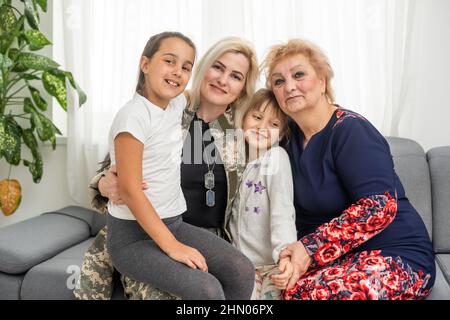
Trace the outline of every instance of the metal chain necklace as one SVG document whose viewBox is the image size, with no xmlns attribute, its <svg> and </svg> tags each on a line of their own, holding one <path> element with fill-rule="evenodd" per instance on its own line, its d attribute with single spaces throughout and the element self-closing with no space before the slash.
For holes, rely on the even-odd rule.
<svg viewBox="0 0 450 320">
<path fill-rule="evenodd" d="M 215 192 L 212 190 L 215 186 L 215 176 L 213 172 L 214 168 L 216 164 L 217 154 L 217 150 L 215 150 L 215 154 L 214 161 L 212 167 L 210 167 L 210 159 L 208 155 L 205 151 L 206 151 L 206 148 L 203 137 L 202 122 L 203 121 L 194 121 L 198 123 L 198 126 L 200 131 L 202 143 L 203 145 L 203 149 L 206 155 L 207 160 L 206 164 L 208 168 L 208 172 L 204 175 L 204 185 L 207 190 L 206 193 L 206 205 L 209 207 L 213 207 L 215 204 Z"/>
</svg>

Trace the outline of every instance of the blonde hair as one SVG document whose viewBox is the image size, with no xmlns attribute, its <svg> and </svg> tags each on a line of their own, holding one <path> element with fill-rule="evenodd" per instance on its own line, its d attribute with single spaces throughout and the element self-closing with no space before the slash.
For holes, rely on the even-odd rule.
<svg viewBox="0 0 450 320">
<path fill-rule="evenodd" d="M 329 103 L 334 103 L 334 91 L 331 85 L 331 80 L 334 76 L 334 72 L 325 53 L 315 44 L 309 41 L 301 39 L 291 39 L 286 44 L 276 45 L 272 46 L 269 52 L 261 65 L 261 69 L 266 71 L 266 86 L 271 89 L 270 81 L 270 77 L 275 66 L 282 60 L 288 57 L 300 54 L 306 57 L 318 76 L 325 79 L 326 83 L 325 94 Z"/>
<path fill-rule="evenodd" d="M 240 115 L 236 121 L 236 128 L 243 129 L 243 123 L 246 116 L 251 112 L 255 110 L 260 111 L 262 106 L 265 105 L 264 113 L 267 108 L 272 108 L 275 115 L 281 122 L 279 130 L 279 137 L 286 137 L 288 132 L 288 116 L 283 112 L 278 103 L 272 91 L 273 90 L 262 88 L 257 91 L 253 96 L 249 102 L 245 107 L 241 109 Z"/>
<path fill-rule="evenodd" d="M 203 56 L 196 68 L 193 79 L 192 87 L 190 91 L 190 98 L 189 107 L 197 107 L 200 103 L 200 89 L 206 73 L 216 60 L 225 54 L 230 52 L 243 54 L 249 60 L 249 69 L 246 76 L 245 86 L 241 96 L 231 103 L 230 107 L 234 108 L 236 112 L 243 105 L 247 104 L 252 95 L 254 94 L 256 82 L 259 76 L 259 72 L 257 58 L 254 48 L 249 42 L 237 37 L 228 37 L 219 41 L 210 48 Z"/>
</svg>

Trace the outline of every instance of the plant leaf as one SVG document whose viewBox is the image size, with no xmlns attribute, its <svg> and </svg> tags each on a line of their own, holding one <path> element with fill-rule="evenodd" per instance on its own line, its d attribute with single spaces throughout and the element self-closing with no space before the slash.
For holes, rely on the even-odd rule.
<svg viewBox="0 0 450 320">
<path fill-rule="evenodd" d="M 55 132 L 55 127 L 51 121 L 43 115 L 39 113 L 37 113 L 37 115 L 42 125 L 41 127 L 37 127 L 37 132 L 39 137 L 41 141 L 48 141 L 52 139 L 55 135 L 56 131 Z M 58 129 L 59 135 L 60 133 Z"/>
<path fill-rule="evenodd" d="M 34 29 L 39 30 L 39 17 L 37 12 L 35 9 L 34 4 L 32 0 L 24 0 L 25 8 L 25 15 L 29 25 Z"/>
<path fill-rule="evenodd" d="M 18 57 L 20 52 L 19 50 L 15 48 L 11 48 L 9 51 L 8 56 L 12 61 L 16 61 Z"/>
<path fill-rule="evenodd" d="M 28 113 L 32 113 L 30 114 L 37 112 L 37 111 L 34 106 L 30 98 L 28 98 L 28 97 L 24 99 L 24 112 Z"/>
<path fill-rule="evenodd" d="M 48 71 L 52 74 L 56 76 L 60 79 L 65 82 L 67 78 L 68 79 L 71 86 L 75 89 L 76 89 L 79 99 L 79 104 L 80 108 L 87 100 L 87 97 L 83 90 L 79 86 L 75 81 L 73 76 L 71 72 L 69 72 L 62 70 L 56 69 L 55 69 Z"/>
<path fill-rule="evenodd" d="M 0 39 L 0 52 L 4 54 L 6 54 L 7 50 L 18 36 L 20 33 L 23 26 L 25 20 L 25 16 L 21 16 L 15 23 L 12 29 L 9 29 L 9 31 L 1 36 Z"/>
<path fill-rule="evenodd" d="M 29 89 L 35 105 L 42 111 L 46 111 L 48 106 L 47 102 L 42 98 L 39 91 L 35 88 L 31 86 L 28 86 Z"/>
<path fill-rule="evenodd" d="M 59 64 L 54 61 L 46 56 L 40 55 L 33 53 L 26 52 L 24 53 L 19 53 L 18 57 L 17 58 L 17 62 L 19 66 L 24 67 L 35 70 L 39 70 L 46 71 L 58 68 Z"/>
<path fill-rule="evenodd" d="M 0 8 L 0 35 L 1 37 L 4 33 L 8 33 L 14 30 L 15 25 L 17 21 L 17 19 L 11 7 L 4 5 L 3 4 Z"/>
<path fill-rule="evenodd" d="M 25 144 L 31 151 L 33 158 L 33 163 L 27 160 L 23 160 L 23 164 L 28 167 L 30 172 L 32 175 L 34 183 L 39 183 L 42 177 L 43 171 L 43 164 L 41 154 L 38 145 L 37 140 L 33 132 L 33 129 L 27 129 L 23 131 L 23 139 Z"/>
<path fill-rule="evenodd" d="M 13 61 L 8 57 L 0 53 L 0 68 L 2 72 L 6 72 L 10 70 L 7 70 L 13 65 Z"/>
<path fill-rule="evenodd" d="M 56 134 L 62 134 L 58 128 L 52 123 L 52 121 L 38 111 L 37 111 L 30 98 L 24 98 L 24 112 L 31 114 L 31 130 L 36 129 L 38 136 L 41 141 L 50 141 L 52 144 L 54 150 L 56 146 Z"/>
<path fill-rule="evenodd" d="M 6 134 L 5 121 L 5 117 L 4 117 L 0 115 L 0 159 L 2 158 L 4 154 L 4 150 L 6 149 Z"/>
<path fill-rule="evenodd" d="M 32 154 L 33 158 L 33 162 L 31 163 L 26 160 L 23 161 L 24 165 L 28 166 L 31 173 L 32 173 L 34 183 L 39 183 L 40 179 L 41 179 L 43 170 L 42 165 L 42 159 L 40 151 L 38 147 L 37 139 L 34 134 L 32 129 L 25 129 L 22 136 L 25 144 L 30 150 Z"/>
<path fill-rule="evenodd" d="M 25 144 L 30 150 L 32 154 L 39 153 L 38 145 L 37 140 L 34 134 L 32 129 L 24 129 L 22 133 L 22 137 Z"/>
<path fill-rule="evenodd" d="M 65 81 L 59 77 L 52 74 L 46 71 L 42 75 L 42 81 L 47 92 L 51 95 L 55 97 L 62 108 L 67 112 L 67 93 Z"/>
<path fill-rule="evenodd" d="M 24 35 L 26 40 L 29 45 L 30 50 L 35 51 L 39 50 L 46 46 L 46 45 L 50 45 L 53 43 L 47 39 L 44 34 L 43 34 L 39 31 L 34 29 L 30 29 L 26 31 L 25 30 Z"/>
<path fill-rule="evenodd" d="M 42 122 L 41 124 L 40 118 L 37 111 L 30 98 L 25 98 L 24 101 L 24 109 L 23 107 L 24 112 L 32 114 L 31 115 L 30 122 L 32 130 L 37 129 L 42 131 L 43 129 Z"/>
<path fill-rule="evenodd" d="M 62 134 L 60 130 L 52 123 L 52 121 L 39 112 L 38 116 L 42 125 L 42 132 L 39 131 L 39 129 L 37 130 L 39 138 L 43 141 L 50 141 L 52 145 L 53 151 L 56 147 L 56 134 L 60 135 Z"/>
<path fill-rule="evenodd" d="M 22 20 L 22 23 L 19 29 L 17 30 L 21 33 L 23 33 L 25 30 L 25 16 L 22 15 L 20 19 Z M 24 37 L 19 35 L 18 38 L 17 37 L 19 47 L 21 47 L 23 46 L 25 41 Z"/>
<path fill-rule="evenodd" d="M 40 6 L 43 11 L 43 12 L 47 12 L 47 0 L 36 0 L 37 4 Z"/>
<path fill-rule="evenodd" d="M 4 82 L 4 78 L 7 79 L 9 72 L 9 67 L 10 69 L 13 64 L 13 61 L 6 56 L 0 53 L 0 89 L 3 89 Z"/>
<path fill-rule="evenodd" d="M 8 216 L 12 214 L 16 211 L 19 206 L 21 202 L 22 196 L 20 183 L 16 180 L 12 179 L 13 180 L 5 179 L 0 182 L 0 206 L 2 211 L 4 215 Z"/>
<path fill-rule="evenodd" d="M 19 73 L 25 72 L 25 71 L 29 70 L 29 68 L 24 66 L 17 62 L 20 52 L 19 50 L 15 48 L 11 48 L 9 51 L 9 57 L 15 62 L 16 62 L 12 70 L 13 71 Z"/>
<path fill-rule="evenodd" d="M 26 80 L 41 80 L 40 78 L 34 75 L 30 74 L 23 73 L 19 75 L 22 76 L 20 77 Z"/>
<path fill-rule="evenodd" d="M 30 172 L 32 175 L 34 183 L 39 183 L 42 177 L 43 173 L 43 165 L 42 158 L 40 154 L 41 153 L 38 153 L 33 155 L 33 162 L 30 162 L 26 160 L 23 160 L 23 164 L 28 167 Z"/>
<path fill-rule="evenodd" d="M 87 97 L 84 91 L 79 86 L 75 81 L 71 72 L 64 72 L 64 73 L 69 81 L 69 82 L 73 88 L 77 91 L 79 99 L 79 107 L 81 107 L 87 101 Z"/>
<path fill-rule="evenodd" d="M 22 130 L 15 120 L 10 117 L 5 117 L 3 123 L 4 135 L 2 143 L 3 155 L 8 163 L 16 166 L 20 164 L 21 156 L 21 140 Z"/>
<path fill-rule="evenodd" d="M 13 60 L 12 60 L 8 57 L 0 53 L 0 65 L 2 69 L 3 73 L 4 72 L 8 69 L 13 65 Z"/>
</svg>

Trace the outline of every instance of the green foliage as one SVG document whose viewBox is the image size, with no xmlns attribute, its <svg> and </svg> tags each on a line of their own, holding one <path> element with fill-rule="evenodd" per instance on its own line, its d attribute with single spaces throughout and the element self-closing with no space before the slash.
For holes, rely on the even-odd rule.
<svg viewBox="0 0 450 320">
<path fill-rule="evenodd" d="M 55 97 L 63 109 L 67 111 L 67 94 L 65 82 L 65 79 L 54 75 L 49 72 L 44 72 L 42 76 L 42 80 L 44 87 L 51 95 Z"/>
<path fill-rule="evenodd" d="M 6 161 L 12 165 L 19 165 L 21 158 L 21 141 L 22 129 L 17 123 L 11 116 L 1 117 L 0 131 L 2 134 L 2 138 L 0 141 L 0 155 L 5 156 Z"/>
<path fill-rule="evenodd" d="M 32 29 L 25 31 L 24 34 L 26 40 L 29 45 L 30 50 L 35 51 L 39 50 L 48 45 L 52 44 L 40 31 Z"/>
<path fill-rule="evenodd" d="M 61 135 L 60 131 L 44 113 L 48 108 L 48 104 L 41 94 L 43 90 L 55 98 L 61 108 L 67 110 L 68 85 L 77 91 L 80 108 L 87 100 L 86 95 L 73 78 L 72 73 L 60 69 L 59 64 L 46 56 L 34 52 L 52 44 L 50 40 L 39 30 L 40 14 L 47 11 L 47 0 L 21 0 L 18 5 L 13 5 L 11 0 L 0 0 L 0 161 L 4 160 L 15 167 L 21 163 L 28 167 L 35 183 L 41 180 L 43 172 L 43 163 L 37 140 L 50 142 L 54 150 L 56 146 L 56 135 Z M 22 158 L 21 146 L 26 146 L 31 152 L 32 160 Z M 34 82 L 42 84 L 43 89 L 38 89 Z"/>
</svg>

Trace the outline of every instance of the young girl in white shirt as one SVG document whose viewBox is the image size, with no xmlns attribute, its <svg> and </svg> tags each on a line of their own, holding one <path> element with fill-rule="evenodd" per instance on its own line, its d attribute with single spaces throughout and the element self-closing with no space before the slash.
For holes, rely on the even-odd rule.
<svg viewBox="0 0 450 320">
<path fill-rule="evenodd" d="M 182 146 L 181 118 L 187 102 L 183 92 L 190 78 L 195 58 L 195 47 L 190 39 L 177 32 L 165 32 L 151 37 L 147 44 L 140 61 L 140 74 L 135 96 L 116 115 L 109 133 L 109 141 L 111 164 L 116 165 L 121 195 L 125 204 L 120 205 L 109 202 L 107 223 L 108 231 L 107 247 L 114 265 L 119 272 L 137 281 L 151 284 L 155 287 L 185 299 L 248 299 L 252 293 L 254 273 L 253 265 L 246 257 L 235 250 L 230 244 L 211 233 L 183 222 L 181 215 L 187 210 L 180 183 L 180 170 Z M 144 180 L 148 182 L 149 188 L 143 191 L 140 183 Z"/>
<path fill-rule="evenodd" d="M 228 225 L 233 244 L 242 252 L 249 257 L 256 267 L 256 279 L 252 299 L 260 300 L 269 299 L 281 299 L 281 290 L 285 288 L 292 272 L 292 268 L 289 258 L 279 258 L 280 253 L 283 248 L 297 240 L 295 224 L 295 209 L 293 203 L 293 183 L 290 162 L 287 152 L 277 145 L 279 139 L 287 134 L 287 117 L 280 109 L 272 92 L 266 89 L 261 89 L 255 95 L 243 113 L 241 124 L 244 134 L 248 163 L 244 172 L 239 191 L 234 201 L 231 218 Z"/>
</svg>

